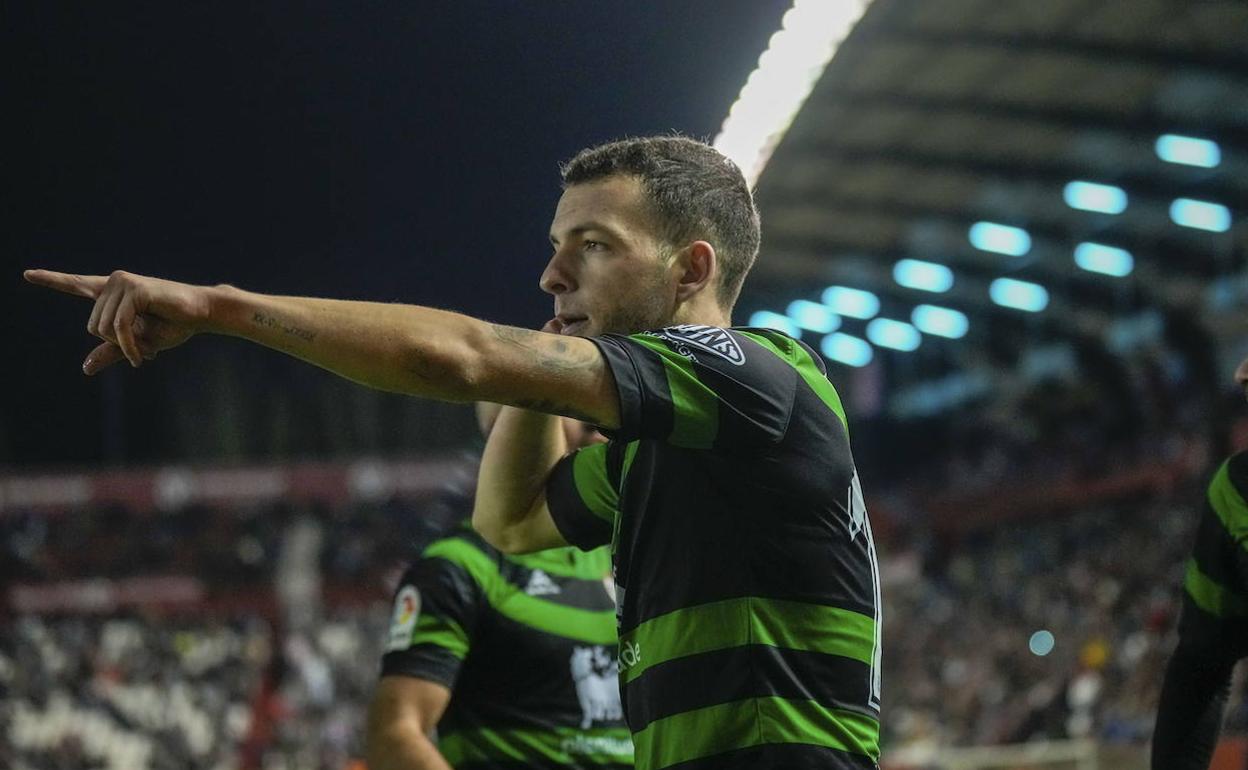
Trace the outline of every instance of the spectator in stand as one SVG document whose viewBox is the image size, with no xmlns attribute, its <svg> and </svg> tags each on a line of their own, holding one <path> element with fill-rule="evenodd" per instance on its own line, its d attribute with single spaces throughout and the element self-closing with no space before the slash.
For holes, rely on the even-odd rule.
<svg viewBox="0 0 1248 770">
<path fill-rule="evenodd" d="M 1179 626 L 1179 644 L 1166 670 L 1153 742 L 1152 763 L 1154 770 L 1206 769 L 1218 740 L 1235 662 L 1248 655 L 1248 501 L 1248 452 L 1239 452 L 1223 463 L 1209 485 L 1191 558 L 1187 561 L 1183 586 L 1183 611 Z M 1248 396 L 1248 358 L 1238 365 L 1233 378 Z"/>
</svg>

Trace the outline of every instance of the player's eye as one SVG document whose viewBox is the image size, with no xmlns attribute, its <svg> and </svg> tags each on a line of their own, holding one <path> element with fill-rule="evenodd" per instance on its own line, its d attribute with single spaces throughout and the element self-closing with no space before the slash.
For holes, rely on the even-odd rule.
<svg viewBox="0 0 1248 770">
<path fill-rule="evenodd" d="M 589 240 L 585 240 L 583 246 L 585 250 L 599 250 L 605 248 L 605 244 L 597 241 Z"/>
</svg>

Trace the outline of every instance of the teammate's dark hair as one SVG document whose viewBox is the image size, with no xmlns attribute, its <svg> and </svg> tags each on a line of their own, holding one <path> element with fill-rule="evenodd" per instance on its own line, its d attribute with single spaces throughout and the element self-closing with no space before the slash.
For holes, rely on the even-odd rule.
<svg viewBox="0 0 1248 770">
<path fill-rule="evenodd" d="M 756 259 L 760 241 L 759 217 L 749 188 L 741 172 L 733 162 L 707 144 L 681 135 L 623 139 L 583 150 L 560 167 L 564 187 L 594 181 L 615 175 L 628 175 L 639 179 L 660 233 L 671 247 L 680 248 L 694 240 L 705 240 L 715 248 L 719 273 L 717 300 L 724 309 L 731 309 L 739 294 L 744 278 Z"/>
</svg>

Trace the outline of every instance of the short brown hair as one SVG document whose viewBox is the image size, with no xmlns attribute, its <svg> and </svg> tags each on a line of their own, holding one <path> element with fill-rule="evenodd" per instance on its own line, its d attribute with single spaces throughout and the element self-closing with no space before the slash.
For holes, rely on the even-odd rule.
<svg viewBox="0 0 1248 770">
<path fill-rule="evenodd" d="M 715 248 L 720 275 L 717 296 L 718 303 L 726 309 L 731 309 L 739 294 L 745 277 L 757 257 L 760 240 L 760 222 L 750 189 L 738 167 L 729 159 L 704 142 L 676 135 L 623 139 L 583 150 L 560 167 L 564 187 L 594 181 L 615 175 L 633 176 L 639 180 L 664 240 L 678 248 L 693 240 L 705 240 Z"/>
</svg>

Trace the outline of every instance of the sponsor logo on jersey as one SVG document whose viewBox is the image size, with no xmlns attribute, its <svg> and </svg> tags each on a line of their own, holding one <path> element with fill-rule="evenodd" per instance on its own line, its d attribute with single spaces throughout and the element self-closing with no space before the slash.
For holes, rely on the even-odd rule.
<svg viewBox="0 0 1248 770">
<path fill-rule="evenodd" d="M 639 644 L 631 641 L 623 644 L 619 649 L 618 657 L 619 665 L 619 671 L 623 672 L 636 665 L 641 661 L 641 650 Z"/>
<path fill-rule="evenodd" d="M 660 332 L 661 336 L 679 345 L 686 345 L 691 348 L 716 355 L 737 366 L 744 364 L 745 360 L 744 352 L 733 336 L 727 331 L 719 327 L 691 324 L 684 324 L 666 328 Z M 687 356 L 678 346 L 677 352 Z"/>
<path fill-rule="evenodd" d="M 531 574 L 525 588 L 525 593 L 531 596 L 543 596 L 561 594 L 561 587 L 556 583 L 543 571 L 539 569 L 534 569 Z"/>
<path fill-rule="evenodd" d="M 574 646 L 570 661 L 571 672 L 582 713 L 581 728 L 587 729 L 597 722 L 620 720 L 623 716 L 618 683 L 619 665 L 612 657 L 608 648 L 601 645 L 589 646 Z"/>
<path fill-rule="evenodd" d="M 608 736 L 576 735 L 563 740 L 561 747 L 565 753 L 586 755 L 591 754 L 599 754 L 614 755 L 621 758 L 629 758 L 625 761 L 630 761 L 634 755 L 634 746 L 632 740 L 628 738 L 617 738 Z"/>
<path fill-rule="evenodd" d="M 411 585 L 404 585 L 396 595 L 387 643 L 385 648 L 387 652 L 405 650 L 411 646 L 413 635 L 419 615 L 421 604 L 420 594 L 417 588 Z"/>
</svg>

